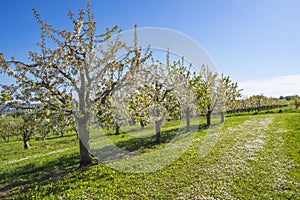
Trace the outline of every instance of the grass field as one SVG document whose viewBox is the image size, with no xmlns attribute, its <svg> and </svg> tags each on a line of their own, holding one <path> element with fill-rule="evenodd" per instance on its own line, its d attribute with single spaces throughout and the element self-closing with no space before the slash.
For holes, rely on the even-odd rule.
<svg viewBox="0 0 300 200">
<path fill-rule="evenodd" d="M 132 173 L 114 169 L 119 162 L 113 162 L 106 165 L 95 161 L 93 166 L 79 169 L 78 141 L 75 134 L 69 134 L 62 137 L 55 137 L 40 141 L 31 139 L 32 150 L 23 150 L 22 141 L 12 140 L 8 143 L 1 141 L 0 146 L 0 198 L 23 199 L 299 199 L 300 193 L 300 112 L 286 109 L 281 113 L 276 110 L 269 112 L 227 117 L 224 125 L 217 124 L 210 128 L 203 128 L 192 131 L 188 137 L 186 136 L 173 143 L 178 146 L 176 142 L 188 142 L 189 146 L 182 153 L 179 158 L 158 170 L 150 173 Z M 108 134 L 106 138 L 119 147 L 133 153 L 144 153 L 145 162 L 157 154 L 157 158 L 178 129 L 176 124 L 169 123 L 163 128 L 162 139 L 163 143 L 159 145 L 154 145 L 151 137 L 142 137 L 138 138 L 124 133 L 116 136 Z M 143 156 L 128 156 L 125 162 L 129 168 Z M 217 136 L 217 138 L 211 147 L 206 141 Z M 176 148 L 170 148 L 168 153 L 177 152 Z"/>
</svg>

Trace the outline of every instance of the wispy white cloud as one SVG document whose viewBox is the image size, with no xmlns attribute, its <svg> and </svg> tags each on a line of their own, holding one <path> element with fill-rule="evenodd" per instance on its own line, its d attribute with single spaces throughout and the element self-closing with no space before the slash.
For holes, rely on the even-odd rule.
<svg viewBox="0 0 300 200">
<path fill-rule="evenodd" d="M 278 97 L 282 95 L 285 96 L 289 95 L 300 94 L 300 74 L 294 74 L 296 75 L 291 75 L 275 77 L 269 79 L 261 80 L 242 81 L 240 82 L 239 83 L 240 88 L 244 89 L 242 93 L 243 95 L 250 96 L 254 94 L 263 94 L 266 96 Z"/>
</svg>

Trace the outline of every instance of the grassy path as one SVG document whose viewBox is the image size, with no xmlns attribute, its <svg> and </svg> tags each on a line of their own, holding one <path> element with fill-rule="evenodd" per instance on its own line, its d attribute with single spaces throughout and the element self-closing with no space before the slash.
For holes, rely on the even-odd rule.
<svg viewBox="0 0 300 200">
<path fill-rule="evenodd" d="M 287 158 L 284 145 L 284 140 L 282 135 L 290 131 L 287 129 L 278 128 L 284 123 L 280 120 L 280 116 L 268 116 L 260 117 L 254 116 L 243 123 L 233 128 L 229 128 L 222 133 L 222 137 L 214 150 L 204 160 L 206 168 L 202 170 L 202 177 L 211 177 L 206 179 L 202 179 L 187 187 L 181 194 L 181 198 L 219 199 L 255 199 L 259 198 L 264 199 L 298 199 L 300 190 L 299 177 L 297 181 L 290 172 L 299 169 L 299 162 L 296 168 L 294 162 Z M 196 195 L 188 195 L 191 193 Z"/>
<path fill-rule="evenodd" d="M 267 138 L 266 133 L 274 118 L 253 118 L 252 118 L 239 125 L 236 127 L 227 129 L 222 133 L 222 137 L 217 147 L 218 151 L 213 152 L 216 156 L 217 161 L 204 170 L 206 175 L 213 178 L 201 181 L 200 184 L 194 185 L 192 186 L 199 189 L 202 194 L 197 198 L 207 199 L 221 197 L 228 199 L 234 199 L 234 195 L 232 193 L 236 191 L 241 190 L 240 185 L 235 184 L 235 181 L 252 172 L 252 168 L 250 163 L 258 161 L 260 151 L 263 151 Z M 210 154 L 208 158 L 211 158 Z"/>
</svg>

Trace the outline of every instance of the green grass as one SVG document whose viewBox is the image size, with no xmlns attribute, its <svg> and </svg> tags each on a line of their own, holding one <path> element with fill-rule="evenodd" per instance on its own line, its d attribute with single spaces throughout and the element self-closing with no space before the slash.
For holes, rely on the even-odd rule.
<svg viewBox="0 0 300 200">
<path fill-rule="evenodd" d="M 112 168 L 118 166 L 118 162 L 113 162 L 107 165 L 95 162 L 92 166 L 79 169 L 78 142 L 75 135 L 70 134 L 63 137 L 52 138 L 43 141 L 31 140 L 32 150 L 22 150 L 22 141 L 13 141 L 0 144 L 1 155 L 0 168 L 0 197 L 15 199 L 172 199 L 176 198 L 184 199 L 299 199 L 300 187 L 300 113 L 286 110 L 282 113 L 277 111 L 256 115 L 245 115 L 228 117 L 224 125 L 217 123 L 209 128 L 202 126 L 200 130 L 194 129 L 190 134 L 184 134 L 175 141 L 174 145 L 190 144 L 179 158 L 157 171 L 149 173 L 133 173 L 116 170 Z M 158 153 L 166 149 L 166 157 L 176 153 L 181 148 L 166 148 L 181 128 L 178 122 L 169 122 L 164 125 L 162 135 L 162 144 L 155 146 L 153 132 L 147 130 L 142 137 L 138 130 L 129 134 L 112 135 L 108 130 L 105 135 L 112 144 L 129 151 L 136 153 L 143 153 L 142 156 L 127 157 L 124 162 L 128 168 L 133 167 L 131 164 L 144 157 L 144 165 L 151 164 L 159 157 Z M 207 142 L 213 137 L 218 137 L 214 146 L 210 146 Z M 191 125 L 196 125 L 198 120 L 194 120 Z M 129 131 L 129 127 L 124 127 L 124 131 Z M 208 153 L 205 157 L 203 152 Z M 26 160 L 19 160 L 26 157 Z"/>
</svg>

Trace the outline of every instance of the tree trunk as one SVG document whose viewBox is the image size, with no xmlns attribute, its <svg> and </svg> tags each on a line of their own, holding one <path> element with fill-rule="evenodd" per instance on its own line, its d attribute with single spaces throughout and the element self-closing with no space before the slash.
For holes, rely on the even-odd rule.
<svg viewBox="0 0 300 200">
<path fill-rule="evenodd" d="M 211 123 L 211 115 L 212 111 L 208 111 L 206 115 L 207 126 L 209 126 Z"/>
<path fill-rule="evenodd" d="M 225 119 L 225 114 L 222 110 L 221 115 L 221 123 L 224 123 Z"/>
<path fill-rule="evenodd" d="M 191 109 L 187 108 L 186 113 L 186 132 L 190 132 L 190 110 Z"/>
<path fill-rule="evenodd" d="M 26 150 L 30 149 L 29 140 L 30 138 L 28 129 L 26 128 L 23 133 L 24 150 L 25 149 Z"/>
<path fill-rule="evenodd" d="M 118 135 L 120 134 L 120 126 L 116 124 L 116 130 L 115 134 Z"/>
<path fill-rule="evenodd" d="M 161 124 L 162 120 L 161 119 L 156 121 L 155 120 L 156 134 L 156 142 L 158 145 L 161 141 Z"/>
<path fill-rule="evenodd" d="M 92 164 L 92 160 L 90 152 L 89 135 L 88 125 L 88 121 L 86 117 L 82 117 L 84 118 L 78 119 L 78 131 L 79 139 L 80 157 L 80 167 L 85 166 Z"/>
<path fill-rule="evenodd" d="M 140 124 L 142 129 L 144 129 L 145 126 L 142 120 L 141 119 Z"/>
</svg>

